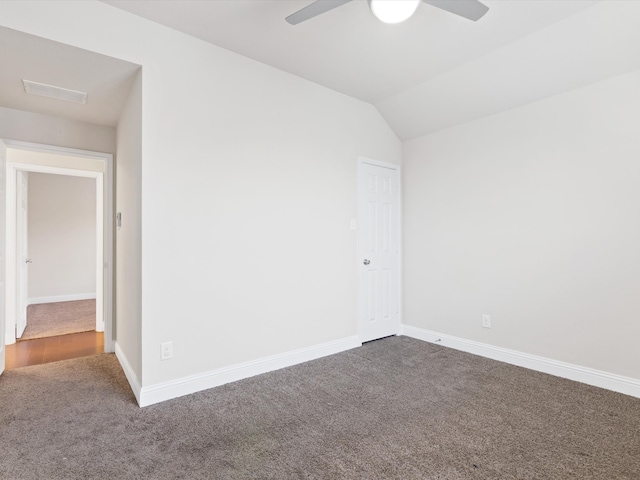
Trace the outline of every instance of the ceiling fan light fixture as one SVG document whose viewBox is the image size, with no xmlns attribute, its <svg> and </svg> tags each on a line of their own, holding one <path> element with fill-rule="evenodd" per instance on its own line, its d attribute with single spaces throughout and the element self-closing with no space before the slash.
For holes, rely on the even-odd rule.
<svg viewBox="0 0 640 480">
<path fill-rule="evenodd" d="M 403 22 L 412 16 L 416 10 L 421 0 L 368 0 L 371 11 L 381 22 L 393 24 Z"/>
</svg>

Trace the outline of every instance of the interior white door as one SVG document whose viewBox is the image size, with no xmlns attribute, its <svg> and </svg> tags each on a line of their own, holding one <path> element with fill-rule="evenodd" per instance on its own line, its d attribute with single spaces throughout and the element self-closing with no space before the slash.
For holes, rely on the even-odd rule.
<svg viewBox="0 0 640 480">
<path fill-rule="evenodd" d="M 27 323 L 28 276 L 29 266 L 31 262 L 28 256 L 28 172 L 17 170 L 17 215 L 16 219 L 17 223 L 16 239 L 18 251 L 16 256 L 17 260 L 16 273 L 17 271 L 17 304 L 16 337 L 20 338 L 25 330 Z"/>
<path fill-rule="evenodd" d="M 5 257 L 6 253 L 5 249 L 6 235 L 6 182 L 5 178 L 6 174 L 6 146 L 0 139 L 0 374 L 5 370 L 5 340 L 4 336 L 5 330 L 5 277 L 6 273 L 5 268 Z"/>
<path fill-rule="evenodd" d="M 358 233 L 359 269 L 359 333 L 362 343 L 398 333 L 400 325 L 400 200 L 399 167 L 395 165 L 360 160 L 358 164 Z"/>
</svg>

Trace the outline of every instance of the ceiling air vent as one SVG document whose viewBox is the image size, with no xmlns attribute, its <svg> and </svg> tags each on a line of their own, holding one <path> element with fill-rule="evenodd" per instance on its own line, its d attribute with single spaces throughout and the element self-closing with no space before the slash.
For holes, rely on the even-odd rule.
<svg viewBox="0 0 640 480">
<path fill-rule="evenodd" d="M 87 93 L 39 83 L 23 79 L 24 86 L 26 93 L 55 99 L 74 103 L 83 104 L 87 104 Z"/>
</svg>

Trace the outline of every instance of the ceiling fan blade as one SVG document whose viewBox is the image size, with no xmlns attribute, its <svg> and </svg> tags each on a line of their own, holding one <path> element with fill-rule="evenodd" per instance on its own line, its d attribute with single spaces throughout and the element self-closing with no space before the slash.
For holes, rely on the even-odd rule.
<svg viewBox="0 0 640 480">
<path fill-rule="evenodd" d="M 474 21 L 479 20 L 490 9 L 488 7 L 477 0 L 423 0 L 423 2 L 438 8 Z"/>
<path fill-rule="evenodd" d="M 291 24 L 295 25 L 340 6 L 351 1 L 352 0 L 316 0 L 315 2 L 286 17 L 286 21 Z"/>
</svg>

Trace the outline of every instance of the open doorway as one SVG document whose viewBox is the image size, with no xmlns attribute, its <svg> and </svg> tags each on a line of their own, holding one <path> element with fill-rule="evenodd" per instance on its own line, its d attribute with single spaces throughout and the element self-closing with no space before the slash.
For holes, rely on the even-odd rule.
<svg viewBox="0 0 640 480">
<path fill-rule="evenodd" d="M 103 353 L 102 322 L 97 322 L 96 307 L 96 232 L 96 180 L 90 177 L 74 176 L 17 170 L 17 226 L 18 322 L 16 330 L 16 344 L 7 351 L 7 369 L 77 357 L 86 354 Z"/>
<path fill-rule="evenodd" d="M 7 142 L 7 236 L 7 295 L 5 335 L 6 336 L 6 369 L 112 351 L 111 322 L 111 244 L 111 155 L 15 142 Z"/>
</svg>

